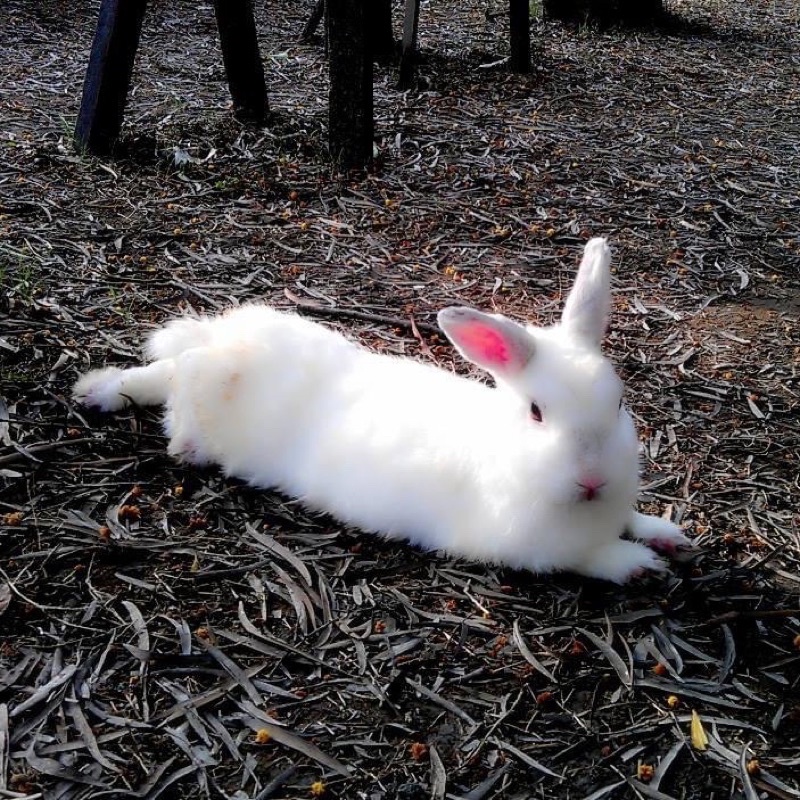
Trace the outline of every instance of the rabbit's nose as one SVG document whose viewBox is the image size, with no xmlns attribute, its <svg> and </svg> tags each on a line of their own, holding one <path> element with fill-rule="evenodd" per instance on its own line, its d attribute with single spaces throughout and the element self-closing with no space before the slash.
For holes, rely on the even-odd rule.
<svg viewBox="0 0 800 800">
<path fill-rule="evenodd" d="M 578 486 L 580 487 L 582 494 L 582 499 L 588 501 L 596 500 L 602 488 L 606 485 L 605 481 L 590 479 L 585 479 L 578 482 Z"/>
</svg>

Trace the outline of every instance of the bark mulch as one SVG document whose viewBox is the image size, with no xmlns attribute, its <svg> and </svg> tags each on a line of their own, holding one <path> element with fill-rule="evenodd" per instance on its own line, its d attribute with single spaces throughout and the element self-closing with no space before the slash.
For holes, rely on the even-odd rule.
<svg viewBox="0 0 800 800">
<path fill-rule="evenodd" d="M 274 116 L 265 130 L 242 129 L 232 118 L 209 4 L 151 3 L 119 153 L 105 160 L 76 154 L 70 145 L 97 3 L 5 0 L 0 17 L 0 547 L 0 798 L 470 798 L 800 798 L 800 519 L 798 508 L 800 313 L 800 13 L 794 0 L 671 3 L 672 18 L 656 30 L 571 28 L 538 19 L 533 25 L 535 71 L 525 78 L 503 70 L 507 21 L 502 4 L 439 1 L 422 7 L 420 81 L 411 92 L 397 93 L 393 66 L 376 69 L 377 165 L 368 176 L 337 176 L 325 164 L 326 67 L 320 42 L 296 43 L 313 3 L 270 2 L 256 9 Z M 376 348 L 451 365 L 454 354 L 432 327 L 438 307 L 462 302 L 545 323 L 556 315 L 585 239 L 606 234 L 616 247 L 616 307 L 607 346 L 627 381 L 644 446 L 644 506 L 686 523 L 698 547 L 667 575 L 620 588 L 563 575 L 533 576 L 390 544 L 305 512 L 294 501 L 169 461 L 155 411 L 96 416 L 73 405 L 68 392 L 79 371 L 108 363 L 132 364 L 148 329 L 172 314 L 261 298 L 326 320 Z"/>
</svg>

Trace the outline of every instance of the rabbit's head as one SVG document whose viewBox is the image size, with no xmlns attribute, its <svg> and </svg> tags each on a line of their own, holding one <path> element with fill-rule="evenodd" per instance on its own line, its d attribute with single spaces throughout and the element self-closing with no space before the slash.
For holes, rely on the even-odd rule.
<svg viewBox="0 0 800 800">
<path fill-rule="evenodd" d="M 438 319 L 440 327 L 464 357 L 492 374 L 499 388 L 512 398 L 512 413 L 525 422 L 521 429 L 525 441 L 519 444 L 537 462 L 536 479 L 546 483 L 545 493 L 557 503 L 584 504 L 630 496 L 636 492 L 638 443 L 633 422 L 622 402 L 623 383 L 600 350 L 610 307 L 610 250 L 604 239 L 596 238 L 587 243 L 576 282 L 568 298 L 560 324 L 547 328 L 525 327 L 501 315 L 487 314 L 468 308 L 454 307 L 441 310 Z"/>
</svg>

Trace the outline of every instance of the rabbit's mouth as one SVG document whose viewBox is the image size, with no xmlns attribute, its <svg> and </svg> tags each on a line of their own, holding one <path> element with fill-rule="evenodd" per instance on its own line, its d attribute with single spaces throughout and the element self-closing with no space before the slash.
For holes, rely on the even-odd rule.
<svg viewBox="0 0 800 800">
<path fill-rule="evenodd" d="M 603 481 L 588 480 L 578 482 L 578 486 L 581 502 L 591 502 L 597 500 L 601 495 L 601 491 L 607 483 Z"/>
</svg>

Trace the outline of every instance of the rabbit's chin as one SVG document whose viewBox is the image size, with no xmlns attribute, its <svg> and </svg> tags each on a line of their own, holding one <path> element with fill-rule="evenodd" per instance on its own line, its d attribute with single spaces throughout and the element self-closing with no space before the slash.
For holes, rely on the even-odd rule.
<svg viewBox="0 0 800 800">
<path fill-rule="evenodd" d="M 596 533 L 600 538 L 611 537 L 618 537 L 623 534 L 636 499 L 635 492 L 616 493 L 608 492 L 591 500 L 575 497 L 568 503 L 563 504 L 560 508 L 553 504 L 553 517 L 565 520 L 565 528 L 586 531 L 587 540 L 591 540 Z"/>
</svg>

